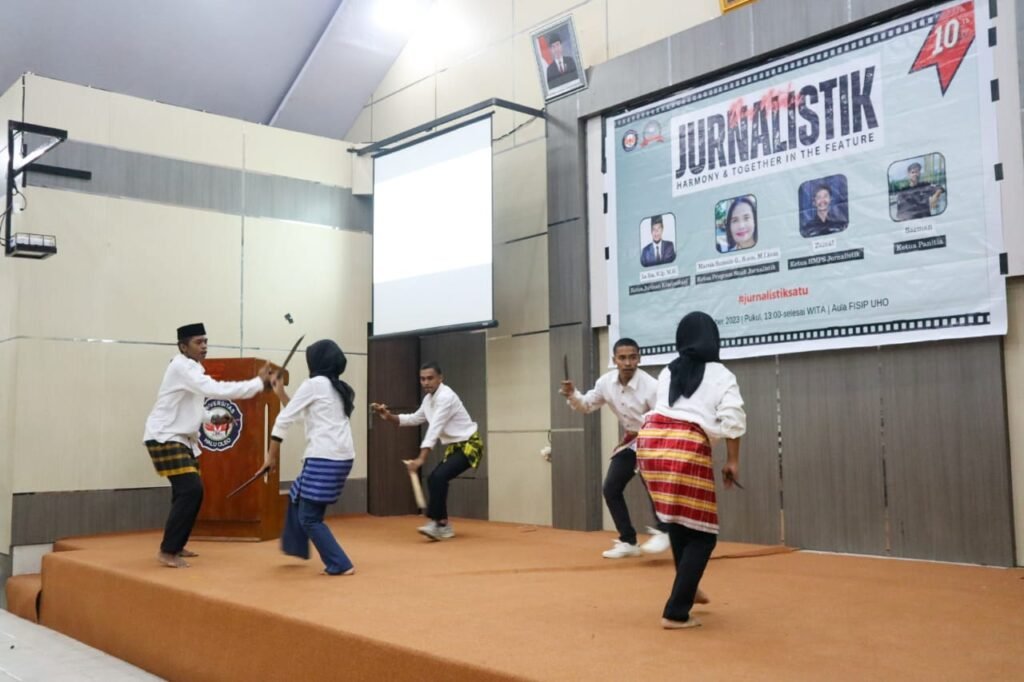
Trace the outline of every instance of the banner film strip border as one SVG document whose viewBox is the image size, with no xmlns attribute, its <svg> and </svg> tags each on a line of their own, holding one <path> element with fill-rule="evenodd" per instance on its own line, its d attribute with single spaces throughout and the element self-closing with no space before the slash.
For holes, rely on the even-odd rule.
<svg viewBox="0 0 1024 682">
<path fill-rule="evenodd" d="M 721 348 L 732 348 L 795 342 L 814 341 L 884 334 L 925 331 L 959 327 L 982 326 L 990 324 L 990 313 L 985 312 L 884 322 L 838 326 L 788 332 L 782 332 L 727 338 L 721 338 Z M 645 355 L 673 353 L 677 350 L 672 343 L 641 347 L 641 353 Z"/>
<path fill-rule="evenodd" d="M 940 11 L 931 14 L 889 25 L 857 37 L 799 57 L 781 58 L 780 62 L 764 69 L 751 71 L 711 87 L 701 88 L 652 108 L 645 109 L 615 120 L 616 129 L 643 119 L 680 108 L 736 89 L 764 81 L 800 68 L 828 61 L 840 56 L 897 38 L 908 33 L 932 26 L 937 22 Z"/>
</svg>

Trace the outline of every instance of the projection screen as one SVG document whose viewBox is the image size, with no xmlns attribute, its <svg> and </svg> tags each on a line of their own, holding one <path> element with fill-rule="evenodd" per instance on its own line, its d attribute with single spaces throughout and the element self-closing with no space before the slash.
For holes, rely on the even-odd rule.
<svg viewBox="0 0 1024 682">
<path fill-rule="evenodd" d="M 489 115 L 377 156 L 374 166 L 373 279 L 373 336 L 380 336 L 493 326 L 492 266 L 492 174 L 491 119 Z"/>
</svg>

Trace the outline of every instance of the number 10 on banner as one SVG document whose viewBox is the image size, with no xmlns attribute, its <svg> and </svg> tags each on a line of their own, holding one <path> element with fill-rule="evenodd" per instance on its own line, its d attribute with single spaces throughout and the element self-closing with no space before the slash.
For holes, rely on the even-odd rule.
<svg viewBox="0 0 1024 682">
<path fill-rule="evenodd" d="M 975 37 L 974 2 L 970 1 L 945 10 L 940 14 L 920 50 L 909 73 L 916 72 L 931 66 L 936 67 L 942 94 L 945 95 Z"/>
</svg>

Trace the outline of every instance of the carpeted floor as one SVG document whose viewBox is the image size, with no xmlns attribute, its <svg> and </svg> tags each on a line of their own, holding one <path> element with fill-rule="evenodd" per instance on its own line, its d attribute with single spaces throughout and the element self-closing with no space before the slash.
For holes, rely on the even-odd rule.
<svg viewBox="0 0 1024 682">
<path fill-rule="evenodd" d="M 65 540 L 43 563 L 42 623 L 169 679 L 453 679 L 627 680 L 632 679 L 772 680 L 1024 680 L 1021 634 L 1024 629 L 1024 571 L 786 551 L 782 549 L 720 542 L 702 585 L 713 603 L 695 610 L 704 627 L 680 631 L 662 631 L 658 621 L 673 576 L 670 555 L 608 561 L 600 556 L 614 536 L 457 519 L 455 539 L 433 544 L 414 532 L 421 518 L 355 516 L 330 519 L 330 525 L 357 566 L 357 576 L 323 577 L 317 557 L 307 562 L 281 556 L 275 543 L 194 542 L 189 547 L 201 554 L 187 570 L 166 569 L 156 564 L 157 532 Z"/>
</svg>

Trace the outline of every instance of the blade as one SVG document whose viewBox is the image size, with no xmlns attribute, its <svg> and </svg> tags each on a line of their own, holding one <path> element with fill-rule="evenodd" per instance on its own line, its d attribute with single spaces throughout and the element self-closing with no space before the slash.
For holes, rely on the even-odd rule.
<svg viewBox="0 0 1024 682">
<path fill-rule="evenodd" d="M 567 354 L 563 356 L 563 361 L 564 377 L 565 381 L 569 381 L 569 372 L 568 365 Z"/>
<path fill-rule="evenodd" d="M 281 367 L 282 372 L 286 367 L 304 338 L 303 334 L 295 343 L 290 351 Z"/>
<path fill-rule="evenodd" d="M 256 474 L 236 488 L 227 495 L 226 498 L 230 498 L 240 492 L 254 482 L 263 476 L 269 471 L 269 467 L 262 467 Z"/>
</svg>

